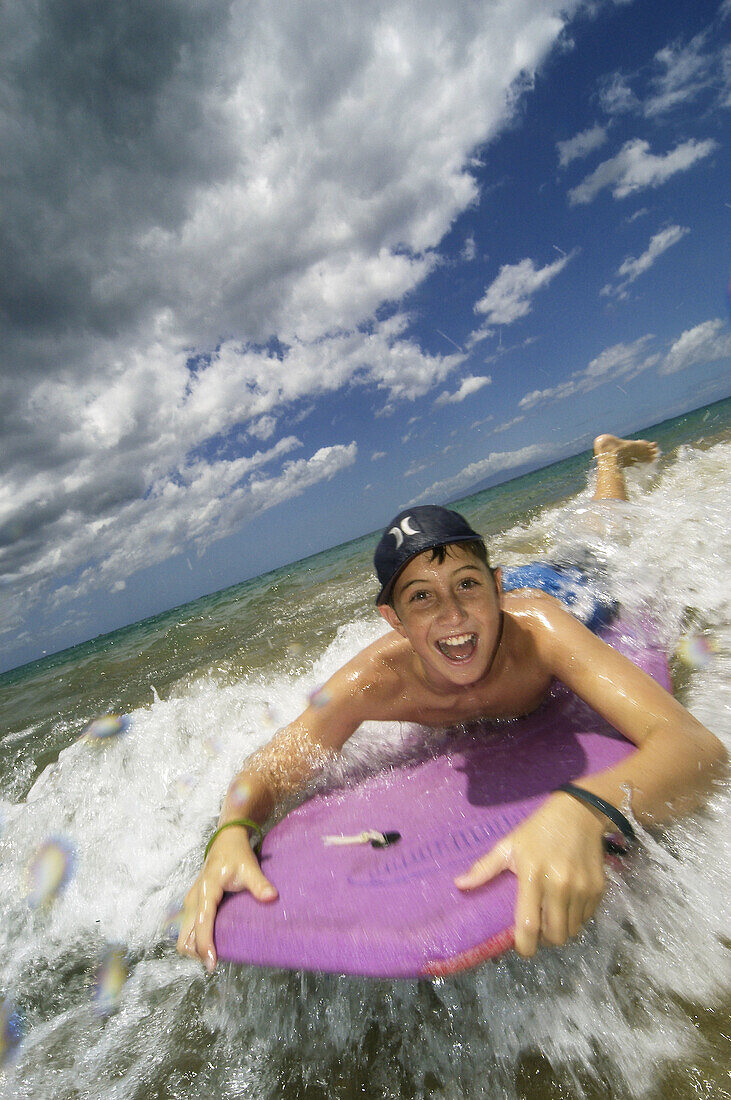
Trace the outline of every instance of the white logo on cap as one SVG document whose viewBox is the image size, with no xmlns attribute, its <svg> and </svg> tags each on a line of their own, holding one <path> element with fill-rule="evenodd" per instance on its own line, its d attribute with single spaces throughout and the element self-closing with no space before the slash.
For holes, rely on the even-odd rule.
<svg viewBox="0 0 731 1100">
<path fill-rule="evenodd" d="M 412 516 L 406 516 L 401 522 L 399 526 L 393 526 L 388 533 L 393 535 L 396 541 L 396 549 L 400 548 L 404 540 L 404 535 L 408 536 L 412 536 L 420 533 L 418 528 L 412 530 Z"/>
</svg>

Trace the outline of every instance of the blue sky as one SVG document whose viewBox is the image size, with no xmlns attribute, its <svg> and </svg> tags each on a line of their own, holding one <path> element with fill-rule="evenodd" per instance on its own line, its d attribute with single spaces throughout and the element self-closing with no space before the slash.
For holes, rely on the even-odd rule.
<svg viewBox="0 0 731 1100">
<path fill-rule="evenodd" d="M 0 401 L 0 574 L 3 586 L 0 667 L 8 668 L 377 528 L 410 501 L 457 499 L 478 483 L 502 480 L 584 449 L 599 430 L 631 431 L 729 394 L 729 298 L 731 1 L 670 5 L 662 0 L 379 2 L 353 6 L 346 21 L 327 0 L 172 1 L 147 10 L 42 1 L 31 7 L 12 0 L 0 12 L 4 221 L 0 233 L 5 278 L 0 293 L 4 345 Z"/>
</svg>

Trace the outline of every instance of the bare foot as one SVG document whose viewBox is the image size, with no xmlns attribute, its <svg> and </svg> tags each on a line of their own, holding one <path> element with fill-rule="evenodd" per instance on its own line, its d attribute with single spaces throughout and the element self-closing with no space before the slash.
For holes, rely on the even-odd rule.
<svg viewBox="0 0 731 1100">
<path fill-rule="evenodd" d="M 607 434 L 597 436 L 594 442 L 594 454 L 597 456 L 601 454 L 615 454 L 618 464 L 623 467 L 631 465 L 637 462 L 649 463 L 655 461 L 659 455 L 659 447 L 654 441 L 644 440 L 623 439 Z"/>
</svg>

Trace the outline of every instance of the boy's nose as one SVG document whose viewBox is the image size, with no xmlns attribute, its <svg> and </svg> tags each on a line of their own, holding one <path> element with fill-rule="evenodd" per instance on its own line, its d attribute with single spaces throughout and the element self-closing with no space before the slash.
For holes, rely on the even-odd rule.
<svg viewBox="0 0 731 1100">
<path fill-rule="evenodd" d="M 442 601 L 440 618 L 446 622 L 461 622 L 466 617 L 466 613 L 459 600 L 453 596 L 448 596 Z"/>
</svg>

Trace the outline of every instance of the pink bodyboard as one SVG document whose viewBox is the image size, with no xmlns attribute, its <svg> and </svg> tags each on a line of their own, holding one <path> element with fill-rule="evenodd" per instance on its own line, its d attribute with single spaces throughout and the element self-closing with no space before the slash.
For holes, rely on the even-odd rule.
<svg viewBox="0 0 731 1100">
<path fill-rule="evenodd" d="M 482 727 L 476 734 L 450 736 L 435 756 L 373 775 L 356 785 L 316 796 L 290 813 L 267 834 L 261 852 L 261 866 L 280 891 L 277 902 L 261 905 L 247 893 L 227 894 L 219 908 L 214 930 L 218 957 L 237 963 L 383 977 L 424 977 L 446 975 L 475 965 L 511 947 L 517 880 L 508 871 L 477 891 L 461 893 L 452 880 L 539 806 L 556 786 L 613 765 L 636 749 L 565 688 L 559 685 L 545 704 L 528 717 Z M 667 661 L 654 640 L 651 623 L 618 620 L 598 633 L 671 691 Z M 400 833 L 400 840 L 386 848 L 325 846 L 323 836 L 356 834 L 368 829 Z"/>
</svg>

